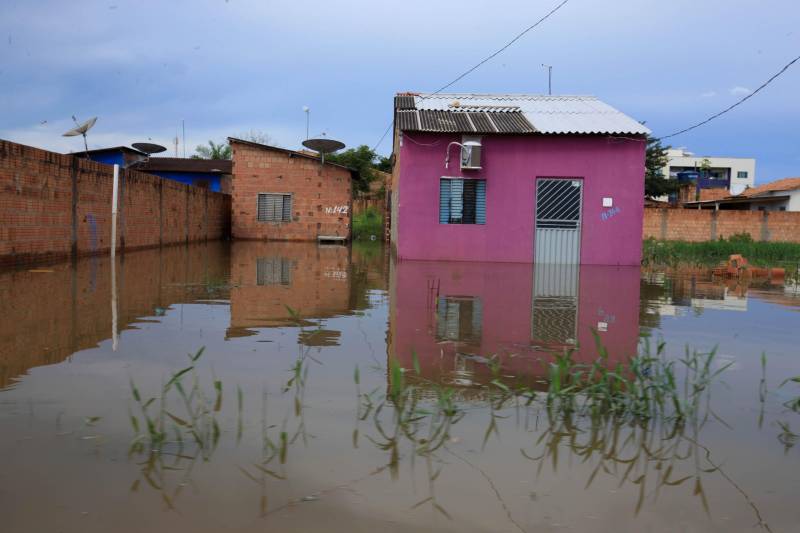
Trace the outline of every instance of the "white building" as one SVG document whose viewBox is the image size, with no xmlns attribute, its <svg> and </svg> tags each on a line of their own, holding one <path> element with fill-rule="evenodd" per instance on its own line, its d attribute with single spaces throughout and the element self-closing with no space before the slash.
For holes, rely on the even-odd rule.
<svg viewBox="0 0 800 533">
<path fill-rule="evenodd" d="M 755 180 L 755 168 L 756 162 L 754 158 L 744 158 L 701 156 L 697 156 L 683 148 L 666 150 L 669 160 L 663 171 L 663 175 L 676 180 L 678 172 L 699 170 L 707 165 L 710 169 L 708 173 L 710 178 L 722 182 L 727 182 L 727 188 L 733 195 L 742 193 L 747 187 L 753 187 Z"/>
<path fill-rule="evenodd" d="M 789 211 L 800 212 L 800 178 L 785 178 L 755 187 L 749 188 L 739 195 L 719 199 L 689 202 L 685 203 L 683 207 L 703 209 L 716 209 L 772 211 Z"/>
</svg>

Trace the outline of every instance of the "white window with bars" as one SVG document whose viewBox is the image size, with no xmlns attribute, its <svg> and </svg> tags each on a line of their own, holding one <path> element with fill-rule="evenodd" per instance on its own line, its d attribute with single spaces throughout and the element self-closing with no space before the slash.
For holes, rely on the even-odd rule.
<svg viewBox="0 0 800 533">
<path fill-rule="evenodd" d="M 292 219 L 292 193 L 259 193 L 257 203 L 257 220 L 263 222 L 290 222 Z"/>
</svg>

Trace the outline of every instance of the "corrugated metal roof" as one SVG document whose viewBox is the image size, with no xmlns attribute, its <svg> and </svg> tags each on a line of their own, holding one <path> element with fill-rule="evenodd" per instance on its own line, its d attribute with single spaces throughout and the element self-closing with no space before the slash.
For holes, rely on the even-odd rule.
<svg viewBox="0 0 800 533">
<path fill-rule="evenodd" d="M 135 170 L 157 172 L 178 172 L 197 173 L 228 174 L 232 174 L 232 161 L 221 159 L 198 159 L 166 157 L 152 157 L 146 162 L 140 163 L 134 166 Z"/>
<path fill-rule="evenodd" d="M 485 112 L 430 110 L 397 110 L 397 122 L 400 130 L 407 131 L 488 133 L 531 133 L 535 130 L 520 111 L 491 113 Z"/>
<path fill-rule="evenodd" d="M 405 93 L 396 96 L 395 104 L 398 116 L 418 110 L 421 117 L 435 111 L 442 121 L 441 129 L 429 129 L 435 127 L 434 122 L 419 123 L 414 128 L 414 121 L 407 117 L 397 120 L 401 130 L 434 131 L 453 132 L 451 123 L 456 119 L 444 119 L 441 113 L 468 114 L 476 128 L 456 131 L 467 132 L 538 133 L 551 134 L 647 134 L 651 131 L 635 120 L 593 96 L 563 96 L 512 94 L 464 94 L 442 93 L 433 95 Z M 410 107 L 410 98 L 414 103 L 414 107 Z"/>
</svg>

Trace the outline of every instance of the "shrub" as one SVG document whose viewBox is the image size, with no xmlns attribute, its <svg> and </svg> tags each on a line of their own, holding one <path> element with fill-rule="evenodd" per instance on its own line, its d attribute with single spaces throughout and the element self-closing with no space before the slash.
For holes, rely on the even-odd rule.
<svg viewBox="0 0 800 533">
<path fill-rule="evenodd" d="M 727 260 L 731 254 L 741 254 L 752 264 L 758 266 L 780 266 L 795 267 L 800 261 L 800 244 L 785 242 L 768 242 L 754 241 L 750 235 L 735 235 L 727 239 L 721 238 L 716 241 L 695 242 L 675 241 L 661 241 L 654 239 L 646 239 L 643 244 L 643 255 L 642 264 L 656 266 L 662 265 L 667 266 L 682 264 L 705 266 L 715 265 Z"/>
<path fill-rule="evenodd" d="M 379 211 L 371 206 L 363 212 L 353 216 L 353 240 L 371 240 L 372 236 L 375 236 L 375 239 L 382 239 L 383 231 L 383 218 Z"/>
</svg>

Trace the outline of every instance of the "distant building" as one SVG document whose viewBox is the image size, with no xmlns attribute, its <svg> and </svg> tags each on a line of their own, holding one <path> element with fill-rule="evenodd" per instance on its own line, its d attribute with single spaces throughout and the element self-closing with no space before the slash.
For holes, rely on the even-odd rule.
<svg viewBox="0 0 800 533">
<path fill-rule="evenodd" d="M 787 211 L 800 212 L 800 178 L 784 178 L 760 186 L 747 189 L 739 195 L 732 195 L 722 198 L 684 203 L 684 207 L 691 208 L 706 209 L 776 211 Z"/>
<path fill-rule="evenodd" d="M 147 160 L 147 154 L 138 150 L 124 146 L 97 149 L 88 151 L 89 160 L 111 165 L 116 164 L 126 168 L 130 168 L 189 185 L 208 189 L 215 192 L 230 194 L 230 179 L 232 172 L 232 164 L 231 160 L 215 159 L 203 159 L 160 157 L 151 157 Z M 78 152 L 71 154 L 77 157 L 86 157 L 86 152 Z"/>
<path fill-rule="evenodd" d="M 149 161 L 134 166 L 137 170 L 157 175 L 164 178 L 226 194 L 231 194 L 232 161 L 221 159 L 201 159 L 162 157 L 150 157 Z"/>
<path fill-rule="evenodd" d="M 697 156 L 683 148 L 668 149 L 667 153 L 669 161 L 662 171 L 663 176 L 670 179 L 696 180 L 697 190 L 708 189 L 726 189 L 732 194 L 737 194 L 754 185 L 755 181 L 755 168 L 756 162 L 754 158 L 745 158 Z M 705 172 L 700 171 L 707 167 Z"/>
<path fill-rule="evenodd" d="M 282 240 L 291 241 L 345 241 L 350 239 L 352 210 L 352 179 L 356 171 L 338 164 L 326 163 L 322 165 L 316 155 L 230 138 L 233 156 L 232 201 L 232 235 L 234 239 Z"/>
<path fill-rule="evenodd" d="M 401 259 L 637 265 L 641 264 L 644 184 L 645 135 L 650 131 L 640 123 L 592 96 L 570 96 L 400 93 L 395 98 L 394 173 L 392 183 L 391 244 Z"/>
</svg>

